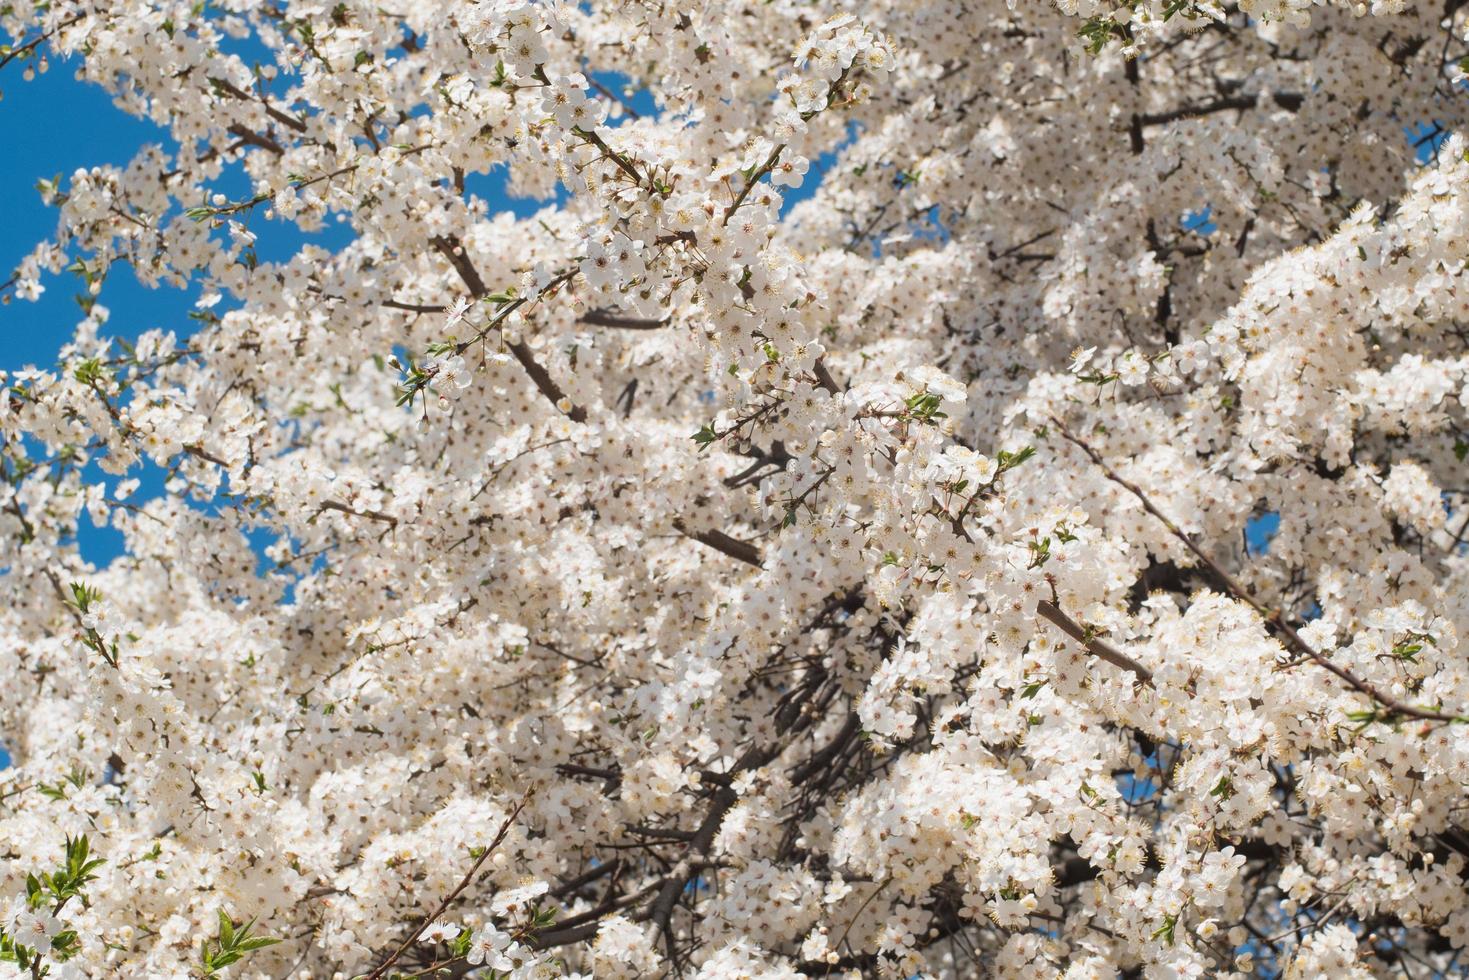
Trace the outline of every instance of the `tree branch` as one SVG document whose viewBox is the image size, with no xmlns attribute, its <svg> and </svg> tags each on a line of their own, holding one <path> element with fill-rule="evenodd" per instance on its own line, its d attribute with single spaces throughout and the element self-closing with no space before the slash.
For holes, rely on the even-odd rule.
<svg viewBox="0 0 1469 980">
<path fill-rule="evenodd" d="M 228 127 L 227 132 L 238 137 L 241 141 L 267 150 L 278 156 L 285 154 L 284 148 L 275 140 L 255 132 L 242 124 L 236 123 Z"/>
<path fill-rule="evenodd" d="M 654 330 L 662 328 L 669 323 L 668 319 L 637 318 L 624 316 L 605 310 L 592 310 L 583 314 L 578 318 L 580 322 L 596 326 L 633 330 Z"/>
<path fill-rule="evenodd" d="M 506 345 L 510 352 L 521 365 L 543 396 L 559 411 L 564 411 L 571 420 L 578 423 L 586 422 L 586 410 L 573 404 L 547 370 L 536 360 L 534 352 L 524 341 Z M 461 242 L 456 237 L 436 237 L 430 242 L 452 265 L 474 299 L 478 301 L 490 293 L 468 256 Z M 509 309 L 517 308 L 526 301 L 521 297 Z"/>
<path fill-rule="evenodd" d="M 1141 126 L 1155 126 L 1185 119 L 1197 118 L 1221 112 L 1236 110 L 1241 111 L 1256 108 L 1267 97 L 1266 92 L 1254 95 L 1241 95 L 1225 97 L 1206 103 L 1184 106 L 1163 112 L 1139 114 L 1138 119 Z M 1304 96 L 1298 93 L 1270 93 L 1268 97 L 1279 107 L 1294 112 L 1304 103 Z"/>
<path fill-rule="evenodd" d="M 1144 685 L 1152 686 L 1152 674 L 1151 670 L 1105 641 L 1092 635 L 1049 601 L 1043 600 L 1037 604 L 1037 613 L 1060 629 L 1079 644 L 1091 655 L 1133 674 Z"/>
<path fill-rule="evenodd" d="M 762 556 L 758 547 L 750 543 L 736 539 L 719 530 L 711 530 L 696 532 L 688 531 L 682 520 L 677 520 L 674 527 L 685 535 L 735 559 L 758 568 L 762 566 Z"/>
<path fill-rule="evenodd" d="M 396 526 L 398 522 L 397 518 L 391 515 L 377 511 L 358 511 L 341 502 L 335 501 L 324 501 L 318 507 L 318 513 L 329 510 L 336 511 L 344 514 L 368 519 Z"/>
<path fill-rule="evenodd" d="M 298 133 L 305 133 L 307 129 L 305 122 L 274 107 L 262 96 L 258 99 L 264 107 L 268 116 Z M 228 81 L 210 76 L 208 81 L 218 89 L 237 99 L 248 102 L 255 101 L 250 95 Z"/>
<path fill-rule="evenodd" d="M 1104 472 L 1108 479 L 1129 491 L 1141 504 L 1145 510 L 1162 524 L 1197 557 L 1226 594 L 1248 605 L 1262 617 L 1267 627 L 1280 635 L 1287 646 L 1334 675 L 1385 709 L 1387 717 L 1402 716 L 1437 722 L 1469 722 L 1469 717 L 1419 707 L 1405 703 L 1383 692 L 1370 682 L 1328 659 L 1306 643 L 1287 621 L 1281 611 L 1268 608 L 1232 577 L 1187 534 L 1157 508 L 1140 488 L 1119 475 L 1090 445 L 1075 435 L 1054 416 L 1050 419 L 1064 437 L 1077 446 Z"/>
<path fill-rule="evenodd" d="M 405 941 L 382 963 L 367 976 L 365 980 L 380 980 L 391 966 L 415 943 L 426 928 L 440 917 L 459 896 L 466 890 L 481 867 L 507 836 L 515 820 L 526 805 L 526 801 L 521 799 L 506 818 L 491 843 L 482 852 L 458 884 L 442 901 L 432 914 L 426 917 Z"/>
</svg>

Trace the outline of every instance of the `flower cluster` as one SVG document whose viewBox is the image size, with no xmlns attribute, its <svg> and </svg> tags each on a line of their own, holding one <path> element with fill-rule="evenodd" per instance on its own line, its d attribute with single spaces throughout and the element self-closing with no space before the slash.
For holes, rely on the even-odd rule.
<svg viewBox="0 0 1469 980">
<path fill-rule="evenodd" d="M 1400 4 L 913 0 L 745 6 L 488 2 L 201 4 L 60 1 L 4 7 L 0 72 L 64 64 L 168 136 L 128 160 L 41 182 L 58 230 L 23 256 L 0 299 L 24 303 L 76 275 L 83 316 L 53 364 L 0 375 L 0 745 L 0 977 L 636 977 L 1164 977 L 1452 975 L 1469 940 L 1469 670 L 1459 638 L 1469 621 L 1469 171 L 1460 65 L 1469 8 Z M 147 286 L 198 288 L 193 322 L 111 339 L 109 278 L 122 263 Z M 351 232 L 341 248 L 265 246 L 330 222 Z M 520 218 L 483 193 L 488 175 L 540 209 Z M 115 531 L 124 553 L 97 562 L 88 524 Z"/>
</svg>

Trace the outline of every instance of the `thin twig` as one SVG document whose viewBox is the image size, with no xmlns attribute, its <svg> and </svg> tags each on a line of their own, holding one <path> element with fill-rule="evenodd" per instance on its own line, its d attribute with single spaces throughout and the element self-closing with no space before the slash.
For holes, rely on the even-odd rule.
<svg viewBox="0 0 1469 980">
<path fill-rule="evenodd" d="M 563 411 L 573 422 L 584 423 L 587 417 L 585 409 L 572 403 L 547 370 L 537 361 L 531 348 L 522 340 L 505 345 L 529 376 L 537 388 L 558 411 Z M 432 239 L 432 244 L 453 266 L 475 300 L 488 296 L 489 290 L 468 256 L 461 242 L 455 237 L 440 237 Z M 529 301 L 530 297 L 521 296 L 505 304 L 477 337 L 456 346 L 455 352 L 461 354 L 512 313 Z M 575 269 L 547 285 L 547 290 L 574 275 Z M 563 403 L 570 406 L 563 409 Z"/>
<path fill-rule="evenodd" d="M 1127 490 L 1137 499 L 1146 511 L 1161 523 L 1198 558 L 1204 567 L 1227 594 L 1251 607 L 1262 617 L 1268 627 L 1279 634 L 1288 646 L 1331 673 L 1384 708 L 1387 716 L 1402 716 L 1437 722 L 1469 722 L 1469 717 L 1419 707 L 1405 703 L 1383 692 L 1370 682 L 1333 662 L 1308 645 L 1287 621 L 1280 610 L 1271 609 L 1259 601 L 1227 572 L 1186 533 L 1156 507 L 1142 490 L 1119 474 L 1088 444 L 1069 430 L 1059 419 L 1052 417 L 1052 422 L 1064 438 L 1080 448 L 1113 482 Z"/>
<path fill-rule="evenodd" d="M 359 511 L 343 503 L 336 501 L 323 501 L 318 508 L 318 513 L 328 510 L 336 511 L 349 515 L 368 519 L 396 526 L 398 522 L 397 518 L 388 514 L 372 510 Z"/>
<path fill-rule="evenodd" d="M 83 19 L 84 14 L 76 14 L 60 23 L 53 29 L 38 36 L 8 52 L 4 57 L 0 57 L 0 69 L 13 60 L 23 57 L 39 45 L 64 29 Z"/>
<path fill-rule="evenodd" d="M 443 900 L 431 915 L 425 918 L 405 941 L 380 965 L 367 976 L 365 980 L 379 980 L 386 972 L 418 939 L 425 929 L 439 918 L 468 887 L 484 863 L 504 840 L 518 815 L 525 807 L 527 801 L 521 800 L 506 818 L 492 841 L 479 856 L 459 883 Z"/>
<path fill-rule="evenodd" d="M 640 119 L 641 115 L 628 101 L 596 80 L 594 76 L 588 75 L 588 83 L 591 88 L 605 96 L 618 102 L 629 117 L 634 120 Z"/>
</svg>

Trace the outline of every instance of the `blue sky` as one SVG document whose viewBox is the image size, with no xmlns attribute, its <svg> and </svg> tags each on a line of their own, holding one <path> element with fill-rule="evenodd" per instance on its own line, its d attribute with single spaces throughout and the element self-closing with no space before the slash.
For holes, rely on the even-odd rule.
<svg viewBox="0 0 1469 980">
<path fill-rule="evenodd" d="M 15 64 L 0 75 L 0 120 L 8 137 L 0 164 L 0 282 L 5 279 L 34 244 L 53 235 L 56 227 L 56 212 L 42 203 L 35 182 L 61 174 L 64 183 L 77 168 L 109 164 L 125 166 L 143 145 L 157 142 L 172 151 L 174 145 L 165 130 L 121 112 L 101 88 L 74 79 L 75 62 L 53 62 L 51 70 L 26 83 Z M 81 282 L 68 274 L 45 277 L 46 293 L 35 303 L 14 300 L 0 309 L 0 370 L 14 370 L 29 364 L 51 367 L 59 347 L 68 340 L 82 313 L 75 300 Z M 189 315 L 197 290 L 149 289 L 141 286 L 123 263 L 112 270 L 99 299 L 112 313 L 105 334 L 132 338 L 151 328 L 171 329 L 183 336 L 192 330 Z M 288 223 L 259 221 L 250 226 L 260 237 L 258 252 L 263 261 L 286 260 L 307 239 L 330 247 L 345 243 L 350 231 L 338 225 L 308 238 Z M 528 216 L 541 206 L 540 202 L 509 198 L 503 193 L 504 171 L 470 178 L 469 189 L 491 201 L 492 206 Z M 247 193 L 238 174 L 227 174 L 224 183 L 231 192 Z M 640 92 L 633 104 L 651 111 L 652 99 Z"/>
<path fill-rule="evenodd" d="M 121 113 L 102 90 L 74 79 L 74 64 L 53 63 L 50 71 L 25 83 L 16 64 L 0 74 L 0 119 L 6 134 L 5 150 L 0 156 L 0 280 L 5 279 L 35 243 L 54 234 L 56 212 L 42 203 L 35 186 L 38 179 L 69 175 L 79 167 L 127 163 L 142 145 L 162 141 L 162 134 L 149 123 Z M 11 370 L 30 364 L 49 366 L 83 314 L 75 301 L 78 281 L 66 275 L 46 279 L 47 292 L 35 304 L 16 300 L 0 308 L 0 369 Z M 148 290 L 139 285 L 129 270 L 118 269 L 107 281 L 102 302 L 111 310 L 114 331 L 130 337 L 154 327 L 187 328 L 191 297 L 178 290 Z"/>
<path fill-rule="evenodd" d="M 42 202 L 35 183 L 61 175 L 63 187 L 76 169 L 107 164 L 125 166 L 145 144 L 156 143 L 171 152 L 176 148 L 166 131 L 117 109 L 102 88 L 76 80 L 76 62 L 53 62 L 50 70 L 27 83 L 14 63 L 0 75 L 0 122 L 8 136 L 0 165 L 0 281 L 4 281 L 35 244 L 55 235 L 56 211 Z M 0 308 L 0 370 L 12 371 L 28 366 L 50 368 L 84 314 L 76 299 L 83 287 L 79 277 L 65 273 L 43 277 L 44 293 L 35 303 L 13 298 Z M 145 288 L 124 262 L 111 269 L 98 300 L 111 313 L 103 335 L 133 339 L 148 329 L 168 329 L 183 338 L 197 325 L 189 316 L 199 289 Z M 285 261 L 307 240 L 333 249 L 347 243 L 351 230 L 338 222 L 308 237 L 288 222 L 251 220 L 251 228 L 259 237 L 256 250 L 262 261 Z M 542 202 L 508 197 L 504 192 L 505 172 L 500 169 L 488 175 L 471 175 L 466 187 L 498 208 L 526 217 L 543 206 Z M 78 532 L 83 557 L 104 565 L 121 552 L 122 536 L 109 528 L 94 529 L 85 518 Z M 161 493 L 162 480 L 157 468 L 144 465 L 139 499 Z M 221 180 L 222 189 L 234 199 L 249 193 L 236 167 Z M 639 112 L 655 112 L 651 96 L 642 91 L 630 99 Z M 625 78 L 601 74 L 603 85 L 623 87 Z"/>
<path fill-rule="evenodd" d="M 5 278 L 35 243 L 53 235 L 56 225 L 55 211 L 42 203 L 35 182 L 60 174 L 64 180 L 79 167 L 126 164 L 148 142 L 173 146 L 165 132 L 116 108 L 105 91 L 75 79 L 75 62 L 53 62 L 51 69 L 26 83 L 14 65 L 0 77 L 0 121 L 10 138 L 0 161 L 0 212 L 6 219 L 0 226 L 0 278 Z M 13 301 L 0 308 L 0 370 L 10 371 L 30 365 L 49 367 L 83 315 L 75 299 L 82 284 L 69 274 L 45 277 L 46 291 L 38 302 Z M 162 328 L 186 336 L 195 324 L 189 316 L 197 290 L 143 288 L 125 264 L 118 264 L 109 276 L 99 298 L 112 314 L 105 333 L 132 339 L 147 329 Z M 263 260 L 285 260 L 308 238 L 283 222 L 252 225 L 260 239 L 258 250 Z M 469 189 L 490 201 L 492 206 L 528 216 L 541 202 L 511 199 L 503 193 L 503 171 L 471 179 Z M 80 532 L 84 556 L 102 565 L 121 551 L 121 536 L 108 529 L 93 529 L 85 519 Z M 816 162 L 812 176 L 800 191 L 787 195 L 789 204 L 812 191 L 831 162 L 830 156 Z M 1267 518 L 1264 526 L 1253 521 L 1249 533 L 1253 550 L 1261 551 L 1276 523 Z M 344 227 L 329 228 L 310 239 L 328 246 L 343 244 L 348 233 Z M 657 111 L 649 94 L 641 91 L 630 99 L 636 110 L 648 115 Z M 603 84 L 621 89 L 626 81 L 616 76 L 598 75 Z M 1206 208 L 1191 218 L 1207 222 Z M 144 473 L 144 494 L 153 489 Z"/>
<path fill-rule="evenodd" d="M 10 138 L 0 161 L 0 275 L 4 279 L 35 243 L 55 233 L 55 210 L 43 204 L 35 186 L 38 180 L 61 175 L 64 181 L 77 168 L 104 164 L 125 165 L 147 143 L 161 143 L 172 150 L 172 140 L 149 121 L 133 118 L 115 107 L 105 91 L 75 79 L 75 62 L 55 61 L 50 70 L 24 82 L 16 64 L 0 76 L 0 120 Z M 46 291 L 38 302 L 13 301 L 0 308 L 0 370 L 13 370 L 30 365 L 50 367 L 83 313 L 75 300 L 82 283 L 67 273 L 45 278 Z M 132 339 L 147 329 L 163 328 L 186 336 L 195 324 L 189 316 L 198 289 L 144 288 L 121 262 L 110 273 L 99 299 L 112 314 L 105 333 Z M 285 260 L 308 238 L 289 224 L 256 222 L 261 260 Z M 471 178 L 468 189 L 490 200 L 492 206 L 528 216 L 542 203 L 506 197 L 503 171 Z M 85 520 L 80 530 L 84 555 L 94 562 L 106 563 L 120 551 L 121 536 L 107 529 L 95 530 Z M 1252 550 L 1263 551 L 1279 520 L 1270 514 L 1262 521 L 1252 521 L 1248 533 Z M 801 190 L 788 195 L 788 204 L 812 192 L 832 160 L 829 154 L 813 166 L 814 173 Z M 349 232 L 338 225 L 309 238 L 328 247 L 344 243 Z M 653 115 L 657 110 L 647 92 L 639 92 L 629 98 L 637 112 Z M 624 89 L 626 79 L 608 74 L 596 76 L 608 88 Z M 1184 217 L 1185 224 L 1208 225 L 1208 209 Z M 144 494 L 152 489 L 145 473 Z"/>
<path fill-rule="evenodd" d="M 150 143 L 174 146 L 164 130 L 120 111 L 101 88 L 75 79 L 76 62 L 53 62 L 51 70 L 26 82 L 16 64 L 0 74 L 0 122 L 11 139 L 0 157 L 0 208 L 6 219 L 0 226 L 0 282 L 7 278 L 26 253 L 56 232 L 56 210 L 43 203 L 35 183 L 61 175 L 64 187 L 74 170 L 108 164 L 124 167 L 142 147 Z M 43 276 L 44 293 L 35 303 L 13 298 L 0 308 L 0 370 L 55 366 L 59 348 L 69 341 L 83 314 L 76 297 L 84 291 L 81 279 L 69 273 Z M 97 300 L 111 312 L 104 334 L 132 339 L 149 329 L 172 330 L 181 337 L 191 333 L 196 323 L 189 317 L 198 289 L 148 288 L 141 286 L 126 263 L 115 264 Z M 84 516 L 77 531 L 83 557 L 103 566 L 123 551 L 122 534 L 110 528 L 94 528 Z M 161 494 L 163 478 L 159 468 L 147 465 L 133 475 L 141 478 L 140 499 Z M 305 237 L 279 222 L 272 226 L 272 243 L 288 253 Z M 103 478 L 95 465 L 88 470 L 89 478 Z"/>
</svg>

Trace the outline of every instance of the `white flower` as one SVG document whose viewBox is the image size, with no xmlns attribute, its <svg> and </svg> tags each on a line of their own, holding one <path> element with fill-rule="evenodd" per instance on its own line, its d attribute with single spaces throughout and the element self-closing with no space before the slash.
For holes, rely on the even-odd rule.
<svg viewBox="0 0 1469 980">
<path fill-rule="evenodd" d="M 538 881 L 498 893 L 490 905 L 491 911 L 495 916 L 511 916 L 526 912 L 540 896 L 545 895 L 549 890 L 549 883 L 542 881 Z"/>
<path fill-rule="evenodd" d="M 616 264 L 617 253 L 599 241 L 592 241 L 587 244 L 585 250 L 586 256 L 580 264 L 580 270 L 590 286 L 597 290 L 618 282 L 620 274 Z"/>
<path fill-rule="evenodd" d="M 458 298 L 447 312 L 445 324 L 447 328 L 453 328 L 463 321 L 467 312 L 473 307 L 473 302 L 465 297 Z"/>
<path fill-rule="evenodd" d="M 939 396 L 950 408 L 964 404 L 967 398 L 968 390 L 966 385 L 939 369 L 925 365 L 907 371 L 907 379 L 916 391 L 926 391 Z"/>
<path fill-rule="evenodd" d="M 1405 120 L 1463 128 L 1459 106 L 1435 91 L 1440 11 L 1399 1 L 1243 0 L 1241 15 L 1199 33 L 1225 6 L 1064 1 L 996 30 L 997 4 L 581 4 L 571 0 L 292 4 L 283 20 L 144 1 L 10 5 L 3 24 L 35 71 L 65 55 L 78 83 L 121 89 L 127 109 L 172 138 L 95 147 L 97 162 L 40 185 L 57 227 L 0 274 L 0 306 L 75 276 L 83 307 L 27 371 L 28 338 L 0 325 L 0 729 L 17 757 L 0 775 L 6 882 L 51 873 L 81 832 L 104 862 L 82 901 L 0 904 L 0 929 L 45 948 L 57 929 L 77 928 L 76 956 L 51 974 L 184 980 L 224 910 L 289 945 L 250 953 L 233 974 L 322 976 L 382 961 L 420 904 L 453 895 L 465 919 L 429 925 L 405 970 L 426 969 L 451 938 L 461 972 L 550 980 L 571 964 L 601 980 L 824 976 L 1209 976 L 1288 928 L 1267 965 L 1281 975 L 1365 980 L 1387 960 L 1445 968 L 1444 944 L 1469 944 L 1469 909 L 1456 842 L 1469 822 L 1469 670 L 1469 165 L 1462 136 L 1402 135 Z M 128 281 L 198 292 L 189 327 L 133 304 Z M 1281 525 L 1264 556 L 1240 532 L 1265 512 Z M 67 611 L 72 583 L 94 583 L 107 602 Z M 51 131 L 88 122 L 58 101 Z M 493 845 L 469 882 L 465 853 Z"/>
<path fill-rule="evenodd" d="M 439 390 L 454 393 L 468 388 L 473 382 L 473 372 L 462 355 L 448 354 L 431 359 L 426 366 L 426 370 L 433 375 L 435 384 Z"/>
<path fill-rule="evenodd" d="M 779 186 L 796 187 L 801 186 L 810 163 L 804 156 L 792 156 L 781 160 L 771 169 L 771 182 Z"/>
<path fill-rule="evenodd" d="M 49 950 L 50 942 L 62 929 L 60 921 L 45 908 L 32 908 L 25 895 L 17 895 L 12 901 L 6 917 L 6 931 L 15 942 L 32 949 Z"/>
<path fill-rule="evenodd" d="M 504 960 L 502 953 L 509 948 L 512 942 L 512 937 L 490 925 L 484 925 L 472 934 L 466 960 L 471 965 L 484 965 L 496 969 L 504 968 L 501 964 Z"/>
<path fill-rule="evenodd" d="M 1134 351 L 1129 351 L 1121 357 L 1116 366 L 1116 371 L 1120 380 L 1124 385 L 1135 386 L 1142 383 L 1146 378 L 1149 366 L 1147 360 Z"/>
</svg>

